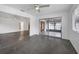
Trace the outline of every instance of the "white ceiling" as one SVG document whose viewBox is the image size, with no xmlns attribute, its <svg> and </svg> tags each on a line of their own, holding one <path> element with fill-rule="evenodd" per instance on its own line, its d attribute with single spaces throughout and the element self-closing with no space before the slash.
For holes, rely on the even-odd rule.
<svg viewBox="0 0 79 59">
<path fill-rule="evenodd" d="M 41 8 L 40 11 L 39 15 L 40 14 L 44 14 L 56 12 L 69 11 L 72 6 L 72 4 L 50 4 L 50 7 Z M 25 12 L 31 13 L 34 14 L 36 13 L 34 9 L 33 8 L 33 4 L 5 4 L 8 6 L 22 10 Z"/>
</svg>

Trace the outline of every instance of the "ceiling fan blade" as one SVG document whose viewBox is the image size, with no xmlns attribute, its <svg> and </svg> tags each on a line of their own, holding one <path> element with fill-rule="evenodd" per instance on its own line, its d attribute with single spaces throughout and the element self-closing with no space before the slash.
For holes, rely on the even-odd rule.
<svg viewBox="0 0 79 59">
<path fill-rule="evenodd" d="M 49 5 L 41 5 L 40 8 L 47 7 L 51 6 Z"/>
<path fill-rule="evenodd" d="M 26 10 L 33 10 L 35 8 L 33 7 L 29 8 Z"/>
</svg>

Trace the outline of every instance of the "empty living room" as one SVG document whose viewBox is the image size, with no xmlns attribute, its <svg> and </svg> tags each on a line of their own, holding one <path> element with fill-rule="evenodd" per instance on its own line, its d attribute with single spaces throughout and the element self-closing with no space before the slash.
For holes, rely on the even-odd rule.
<svg viewBox="0 0 79 59">
<path fill-rule="evenodd" d="M 79 45 L 78 47 L 79 43 L 79 5 L 77 4 L 0 4 L 0 54 L 78 54 L 79 52 Z"/>
</svg>

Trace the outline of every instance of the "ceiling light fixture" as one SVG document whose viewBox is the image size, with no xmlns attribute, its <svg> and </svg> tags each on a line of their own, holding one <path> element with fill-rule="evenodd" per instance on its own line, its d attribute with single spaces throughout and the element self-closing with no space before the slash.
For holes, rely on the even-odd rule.
<svg viewBox="0 0 79 59">
<path fill-rule="evenodd" d="M 40 12 L 40 6 L 37 4 L 33 5 L 35 6 L 35 10 L 39 12 Z"/>
<path fill-rule="evenodd" d="M 39 10 L 39 6 L 35 6 L 37 7 L 34 9 Z"/>
</svg>

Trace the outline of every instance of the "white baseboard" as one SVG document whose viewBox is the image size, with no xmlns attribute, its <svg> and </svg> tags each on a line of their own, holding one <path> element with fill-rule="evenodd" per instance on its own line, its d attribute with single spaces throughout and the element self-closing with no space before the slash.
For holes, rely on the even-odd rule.
<svg viewBox="0 0 79 59">
<path fill-rule="evenodd" d="M 78 54 L 79 54 L 79 43 L 74 40 L 70 40 L 71 43 L 75 49 Z"/>
</svg>

